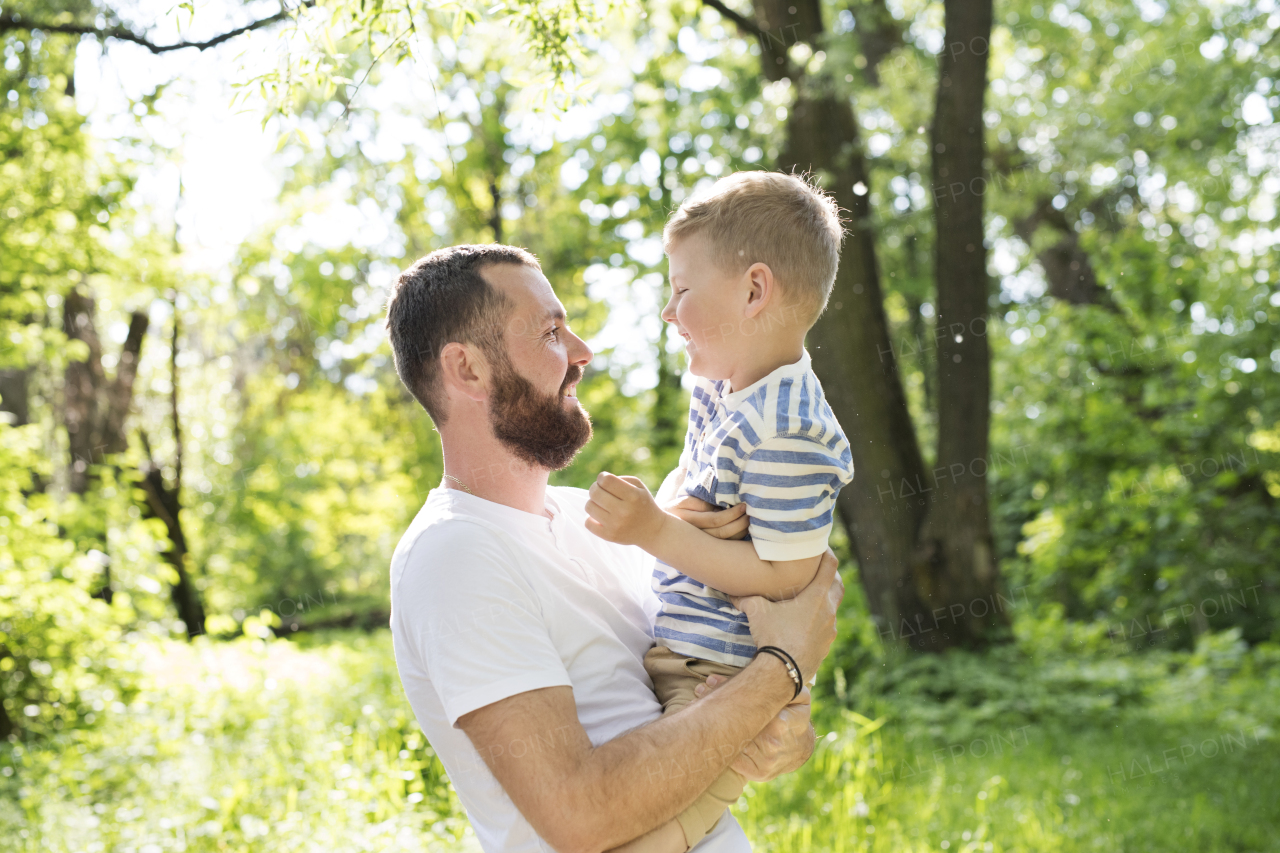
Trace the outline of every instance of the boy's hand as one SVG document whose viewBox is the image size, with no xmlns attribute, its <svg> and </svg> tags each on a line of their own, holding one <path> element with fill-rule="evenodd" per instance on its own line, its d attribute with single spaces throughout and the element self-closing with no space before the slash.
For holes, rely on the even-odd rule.
<svg viewBox="0 0 1280 853">
<path fill-rule="evenodd" d="M 634 476 L 619 477 L 603 471 L 589 490 L 590 498 L 586 506 L 588 517 L 585 528 L 604 539 L 620 544 L 645 546 L 656 539 L 668 517 L 657 504 L 642 481 Z"/>
<path fill-rule="evenodd" d="M 747 506 L 744 501 L 727 509 L 723 509 L 692 496 L 687 495 L 664 506 L 665 511 L 691 524 L 706 533 L 719 539 L 736 540 L 745 537 L 749 524 L 749 519 L 746 513 Z"/>
</svg>

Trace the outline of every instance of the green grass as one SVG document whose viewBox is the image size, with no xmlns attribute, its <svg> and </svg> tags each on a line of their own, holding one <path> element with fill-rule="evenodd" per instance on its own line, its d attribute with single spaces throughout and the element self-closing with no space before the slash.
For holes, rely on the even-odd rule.
<svg viewBox="0 0 1280 853">
<path fill-rule="evenodd" d="M 13 749 L 7 761 L 0 752 L 1 782 L 8 786 L 0 795 L 0 837 L 15 851 L 305 851 L 478 849 L 457 799 L 403 699 L 387 632 L 369 636 L 349 633 L 339 642 L 307 649 L 286 641 L 176 642 L 146 648 L 150 685 L 130 707 L 118 706 L 96 730 L 69 733 L 39 747 Z"/>
<path fill-rule="evenodd" d="M 862 716 L 828 701 L 819 714 L 821 741 L 803 770 L 765 785 L 751 785 L 736 811 L 758 851 L 1255 851 L 1280 850 L 1280 748 L 1273 736 L 1280 693 L 1274 659 L 1219 644 L 1190 657 L 1113 661 L 1091 667 L 1067 660 L 1051 667 L 1005 655 L 932 659 L 841 689 L 865 697 Z M 461 808 L 402 696 L 386 631 L 371 635 L 347 633 L 285 641 L 247 640 L 142 646 L 147 686 L 127 708 L 104 696 L 104 718 L 95 729 L 64 733 L 37 745 L 0 747 L 0 836 L 5 850 L 26 851 L 388 851 L 477 849 Z"/>
<path fill-rule="evenodd" d="M 911 746 L 882 730 L 869 733 L 866 719 L 850 718 L 847 726 L 827 739 L 803 771 L 751 791 L 738 817 L 760 850 L 905 851 L 1259 851 L 1280 849 L 1280 817 L 1274 788 L 1280 773 L 1280 746 L 1256 732 L 1235 735 L 1227 754 L 1216 741 L 1206 745 L 1210 732 L 1159 730 L 1135 721 L 1104 730 L 1068 733 L 1034 726 L 981 736 L 966 743 Z"/>
</svg>

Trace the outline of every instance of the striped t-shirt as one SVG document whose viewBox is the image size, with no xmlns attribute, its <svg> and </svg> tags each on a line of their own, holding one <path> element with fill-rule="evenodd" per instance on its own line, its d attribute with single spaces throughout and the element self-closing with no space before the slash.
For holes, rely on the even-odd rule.
<svg viewBox="0 0 1280 853">
<path fill-rule="evenodd" d="M 676 495 L 690 495 L 724 508 L 747 502 L 749 521 L 748 536 L 761 560 L 786 561 L 818 556 L 826 550 L 837 492 L 854 477 L 850 447 L 825 398 L 806 351 L 797 363 L 782 366 L 747 388 L 728 393 L 727 381 L 698 379 L 693 390 L 684 451 L 681 460 L 685 475 Z M 652 585 L 661 603 L 654 630 L 656 642 L 680 654 L 744 667 L 755 653 L 746 615 L 730 604 L 727 596 L 658 560 Z"/>
</svg>

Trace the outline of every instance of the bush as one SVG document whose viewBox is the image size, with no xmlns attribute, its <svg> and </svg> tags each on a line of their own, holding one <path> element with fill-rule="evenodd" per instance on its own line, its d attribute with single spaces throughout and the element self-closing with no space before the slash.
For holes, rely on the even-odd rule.
<svg viewBox="0 0 1280 853">
<path fill-rule="evenodd" d="M 38 437 L 33 426 L 14 428 L 0 422 L 0 698 L 0 737 L 16 739 L 20 733 L 37 738 L 65 729 L 91 724 L 110 706 L 129 699 L 135 689 L 129 645 L 121 642 L 124 605 L 113 608 L 91 596 L 88 588 L 102 576 L 101 552 L 78 553 L 73 542 L 59 538 L 59 523 L 48 495 L 29 492 L 38 462 Z"/>
</svg>

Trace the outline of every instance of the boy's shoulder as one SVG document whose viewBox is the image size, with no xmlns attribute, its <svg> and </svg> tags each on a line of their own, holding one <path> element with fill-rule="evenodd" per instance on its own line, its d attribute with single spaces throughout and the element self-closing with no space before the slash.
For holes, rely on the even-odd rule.
<svg viewBox="0 0 1280 853">
<path fill-rule="evenodd" d="M 753 449 L 775 438 L 813 439 L 836 451 L 847 447 L 847 440 L 839 423 L 826 399 L 820 380 L 814 372 L 807 353 L 799 362 L 779 368 L 760 381 L 739 392 L 725 393 L 725 382 L 699 379 L 695 385 L 694 400 L 702 400 L 709 409 L 722 397 L 727 411 L 726 426 L 732 425 L 731 430 L 739 443 Z"/>
</svg>

